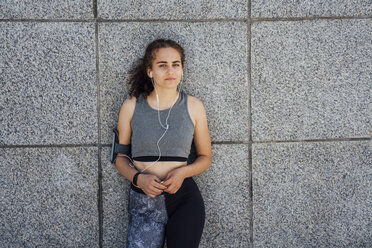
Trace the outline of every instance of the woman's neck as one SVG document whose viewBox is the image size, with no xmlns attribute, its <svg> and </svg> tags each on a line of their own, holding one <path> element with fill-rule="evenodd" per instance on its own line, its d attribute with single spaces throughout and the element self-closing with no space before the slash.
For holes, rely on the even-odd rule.
<svg viewBox="0 0 372 248">
<path fill-rule="evenodd" d="M 152 106 L 158 108 L 157 98 L 156 94 L 158 94 L 159 102 L 159 109 L 166 109 L 171 107 L 177 100 L 179 96 L 178 97 L 179 92 L 173 89 L 166 90 L 168 89 L 159 89 L 155 90 L 155 88 L 149 95 L 147 100 L 151 105 Z"/>
</svg>

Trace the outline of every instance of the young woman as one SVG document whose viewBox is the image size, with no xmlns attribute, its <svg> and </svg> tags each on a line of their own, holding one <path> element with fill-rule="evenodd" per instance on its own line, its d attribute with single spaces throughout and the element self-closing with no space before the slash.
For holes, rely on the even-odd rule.
<svg viewBox="0 0 372 248">
<path fill-rule="evenodd" d="M 130 97 L 125 100 L 121 108 L 117 127 L 120 144 L 131 145 L 132 159 L 119 154 L 115 164 L 119 172 L 132 183 L 129 198 L 129 222 L 127 248 L 140 247 L 144 248 L 155 247 L 163 247 L 165 239 L 169 248 L 189 248 L 198 247 L 204 226 L 205 214 L 203 200 L 197 186 L 192 177 L 203 172 L 210 167 L 212 161 L 211 142 L 208 128 L 205 108 L 198 98 L 187 95 L 182 91 L 177 90 L 182 79 L 185 59 L 184 50 L 179 44 L 171 40 L 158 39 L 150 43 L 147 47 L 144 55 L 139 64 L 130 71 L 129 90 Z M 191 164 L 187 164 L 187 160 L 193 140 L 197 153 L 197 159 Z"/>
</svg>

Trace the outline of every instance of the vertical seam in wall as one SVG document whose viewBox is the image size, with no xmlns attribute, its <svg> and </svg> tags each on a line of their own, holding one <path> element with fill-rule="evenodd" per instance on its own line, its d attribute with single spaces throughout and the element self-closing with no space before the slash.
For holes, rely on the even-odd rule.
<svg viewBox="0 0 372 248">
<path fill-rule="evenodd" d="M 98 195 L 97 199 L 98 209 L 98 213 L 99 235 L 99 247 L 102 247 L 103 233 L 102 227 L 103 223 L 103 213 L 102 192 L 102 173 L 101 154 L 102 150 L 101 139 L 101 133 L 100 112 L 100 101 L 101 103 L 100 94 L 100 88 L 99 71 L 99 67 L 98 36 L 98 24 L 99 23 L 95 22 L 95 32 L 96 54 L 96 71 L 97 93 L 97 119 L 98 126 L 97 124 L 98 130 Z"/>
<path fill-rule="evenodd" d="M 97 6 L 97 0 L 93 0 L 93 7 L 92 5 L 93 9 L 94 18 L 96 21 L 97 17 L 97 11 L 98 13 Z"/>
<path fill-rule="evenodd" d="M 252 107 L 251 100 L 251 83 L 252 85 L 251 78 L 251 28 L 252 24 L 251 19 L 251 0 L 248 0 L 248 11 L 247 34 L 247 54 L 248 76 L 248 130 L 249 134 L 248 147 L 248 159 L 249 181 L 249 203 L 250 201 L 249 210 L 250 217 L 249 220 L 249 225 L 250 229 L 249 231 L 250 235 L 249 239 L 250 241 L 250 247 L 254 248 L 253 247 L 253 187 L 252 176 L 253 172 L 252 163 L 252 126 L 251 105 Z"/>
<path fill-rule="evenodd" d="M 103 215 L 102 184 L 102 171 L 101 154 L 102 150 L 101 137 L 101 133 L 100 110 L 100 101 L 101 103 L 100 94 L 100 89 L 99 66 L 99 45 L 97 16 L 97 0 L 93 0 L 93 7 L 95 31 L 95 44 L 96 66 L 96 73 L 97 95 L 97 118 L 98 148 L 98 187 L 97 198 L 98 218 L 98 222 L 99 242 L 98 244 L 100 248 L 102 248 L 103 238 Z"/>
</svg>

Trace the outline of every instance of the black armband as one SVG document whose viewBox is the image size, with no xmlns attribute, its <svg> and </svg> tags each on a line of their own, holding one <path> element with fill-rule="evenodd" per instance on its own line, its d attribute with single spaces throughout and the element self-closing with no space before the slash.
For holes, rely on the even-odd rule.
<svg viewBox="0 0 372 248">
<path fill-rule="evenodd" d="M 126 145 L 119 144 L 119 137 L 117 129 L 113 129 L 113 138 L 111 150 L 110 159 L 111 163 L 114 163 L 118 154 L 119 153 L 127 155 L 129 157 L 131 157 L 131 146 L 130 144 Z"/>
</svg>

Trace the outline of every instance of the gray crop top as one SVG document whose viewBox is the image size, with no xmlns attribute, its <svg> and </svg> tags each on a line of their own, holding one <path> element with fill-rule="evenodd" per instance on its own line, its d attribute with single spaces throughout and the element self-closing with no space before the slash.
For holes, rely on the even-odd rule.
<svg viewBox="0 0 372 248">
<path fill-rule="evenodd" d="M 150 107 L 146 99 L 142 94 L 137 99 L 135 108 L 131 123 L 132 134 L 131 135 L 131 143 L 132 159 L 139 161 L 154 161 L 158 159 L 159 155 L 157 146 L 157 142 L 164 132 L 166 130 L 159 124 L 158 111 Z M 186 161 L 189 155 L 194 133 L 194 125 L 189 114 L 187 104 L 187 95 L 182 91 L 178 99 L 172 109 L 168 119 L 169 129 L 159 143 L 161 154 L 160 161 Z M 163 125 L 165 126 L 165 121 L 169 111 L 169 109 L 164 110 L 160 110 L 160 118 Z"/>
</svg>

